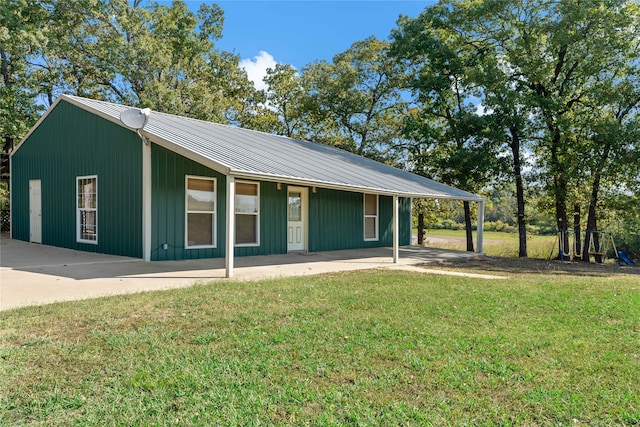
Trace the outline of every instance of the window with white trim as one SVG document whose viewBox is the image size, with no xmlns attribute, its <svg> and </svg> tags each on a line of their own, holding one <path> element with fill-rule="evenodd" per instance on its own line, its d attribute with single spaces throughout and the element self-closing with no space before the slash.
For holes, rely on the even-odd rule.
<svg viewBox="0 0 640 427">
<path fill-rule="evenodd" d="M 187 249 L 194 248 L 207 248 L 216 247 L 216 178 L 186 176 L 185 205 L 186 212 L 185 217 L 185 240 Z"/>
<path fill-rule="evenodd" d="M 98 231 L 97 224 L 98 226 L 97 216 L 98 212 L 97 185 L 97 176 L 89 176 L 77 177 L 76 188 L 76 197 L 77 223 L 76 227 L 77 235 L 77 241 L 83 243 L 97 244 Z"/>
<path fill-rule="evenodd" d="M 235 242 L 236 246 L 259 246 L 259 183 L 236 181 L 235 186 Z"/>
<path fill-rule="evenodd" d="M 378 195 L 372 194 L 364 194 L 364 241 L 374 241 L 378 240 L 378 230 L 379 226 L 378 215 Z"/>
</svg>

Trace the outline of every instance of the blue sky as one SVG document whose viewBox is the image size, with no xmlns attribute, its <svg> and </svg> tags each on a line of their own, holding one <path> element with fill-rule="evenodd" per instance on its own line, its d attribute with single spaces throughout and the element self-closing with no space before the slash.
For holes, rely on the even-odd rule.
<svg viewBox="0 0 640 427">
<path fill-rule="evenodd" d="M 374 35 L 380 39 L 388 39 L 391 30 L 396 27 L 396 21 L 400 15 L 415 17 L 434 1 L 403 0 L 389 1 L 355 0 L 351 1 L 307 0 L 222 0 L 208 3 L 216 3 L 223 9 L 225 18 L 223 29 L 223 38 L 216 43 L 220 49 L 236 53 L 241 56 L 243 66 L 252 79 L 259 87 L 266 68 L 275 66 L 275 63 L 288 63 L 299 69 L 316 60 L 331 60 L 333 56 L 348 49 L 352 43 Z M 190 8 L 196 10 L 202 1 L 192 0 L 187 2 Z"/>
</svg>

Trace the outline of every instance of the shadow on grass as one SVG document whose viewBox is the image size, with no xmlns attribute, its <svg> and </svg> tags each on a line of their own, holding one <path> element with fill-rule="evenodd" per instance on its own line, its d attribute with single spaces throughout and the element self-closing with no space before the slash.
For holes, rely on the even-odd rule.
<svg viewBox="0 0 640 427">
<path fill-rule="evenodd" d="M 443 261 L 430 265 L 430 267 L 443 267 L 448 269 L 481 271 L 482 272 L 493 272 L 527 274 L 538 274 L 542 275 L 553 274 L 581 276 L 605 277 L 615 275 L 635 275 L 640 276 L 640 266 L 619 266 L 615 264 L 604 264 L 588 263 L 577 261 L 566 261 L 525 258 L 491 257 L 483 257 L 450 261 Z"/>
</svg>

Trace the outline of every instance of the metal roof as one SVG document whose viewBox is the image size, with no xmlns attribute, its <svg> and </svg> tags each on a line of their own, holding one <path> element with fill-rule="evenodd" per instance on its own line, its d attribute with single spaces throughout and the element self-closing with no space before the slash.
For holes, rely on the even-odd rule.
<svg viewBox="0 0 640 427">
<path fill-rule="evenodd" d="M 192 159 L 224 174 L 241 178 L 251 178 L 314 186 L 401 196 L 481 201 L 482 197 L 331 146 L 173 115 L 153 111 L 141 133 L 152 142 Z M 49 112 L 61 99 L 122 126 L 119 118 L 121 113 L 131 107 L 69 95 L 61 95 Z"/>
</svg>

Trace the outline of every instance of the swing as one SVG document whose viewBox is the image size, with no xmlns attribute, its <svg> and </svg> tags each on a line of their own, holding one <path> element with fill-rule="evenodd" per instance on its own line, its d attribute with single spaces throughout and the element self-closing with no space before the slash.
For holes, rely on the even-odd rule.
<svg viewBox="0 0 640 427">
<path fill-rule="evenodd" d="M 579 242 L 579 236 L 576 236 L 576 232 L 574 231 L 572 232 L 573 238 L 573 259 L 576 260 L 582 260 L 583 258 L 582 249 Z"/>
<path fill-rule="evenodd" d="M 596 256 L 601 256 L 605 254 L 606 250 L 606 239 L 598 239 L 598 243 L 596 246 L 596 242 L 593 236 L 598 232 L 591 232 L 590 235 L 589 250 L 589 254 Z"/>
<path fill-rule="evenodd" d="M 607 257 L 607 254 L 611 246 L 615 254 L 616 260 L 619 256 L 617 249 L 611 233 L 602 231 L 589 231 L 589 254 L 598 257 L 602 257 L 600 262 L 604 263 Z M 597 233 L 598 239 L 593 238 Z"/>
<path fill-rule="evenodd" d="M 585 255 L 581 253 L 581 248 L 578 244 L 578 239 L 576 235 L 577 230 L 571 229 L 557 231 L 554 244 L 549 255 L 550 260 L 557 249 L 558 257 L 561 260 L 570 259 L 577 260 L 582 260 Z M 595 257 L 601 257 L 596 261 L 604 263 L 610 250 L 612 249 L 617 260 L 619 256 L 612 234 L 609 232 L 585 230 L 589 234 L 588 249 L 588 254 Z M 599 237 L 594 238 L 595 234 Z M 564 243 L 566 238 L 567 244 Z"/>
<path fill-rule="evenodd" d="M 560 260 L 569 259 L 581 259 L 580 249 L 578 246 L 577 240 L 575 236 L 575 230 L 572 229 L 560 230 L 557 232 L 555 241 L 550 253 L 549 258 L 550 260 L 556 248 L 558 249 L 558 257 Z M 568 232 L 568 245 L 565 245 L 565 235 L 566 237 Z"/>
</svg>

